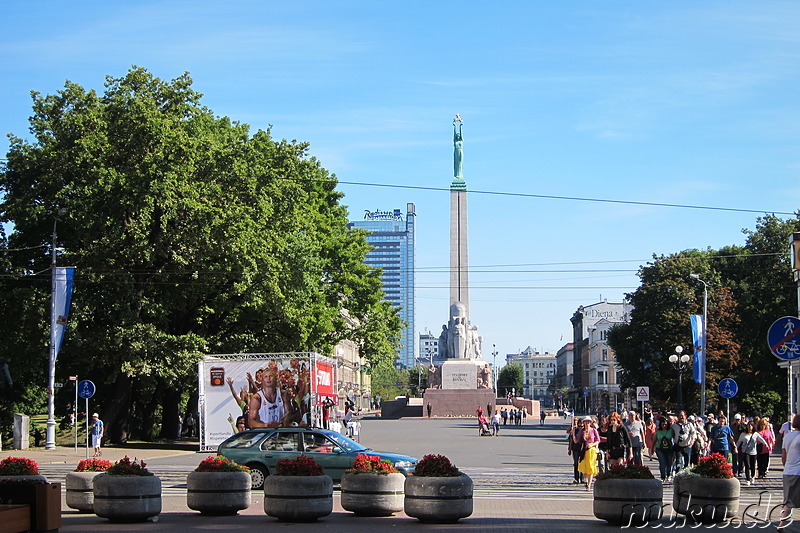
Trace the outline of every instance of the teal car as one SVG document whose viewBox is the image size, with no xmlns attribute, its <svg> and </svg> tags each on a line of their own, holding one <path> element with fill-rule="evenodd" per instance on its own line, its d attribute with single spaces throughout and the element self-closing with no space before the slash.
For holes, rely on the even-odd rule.
<svg viewBox="0 0 800 533">
<path fill-rule="evenodd" d="M 367 454 L 380 457 L 393 463 L 396 468 L 405 475 L 413 474 L 418 459 L 408 456 L 385 452 L 374 451 L 336 432 L 320 429 L 309 429 L 308 428 L 269 428 L 246 430 L 230 437 L 219 445 L 218 454 L 250 468 L 253 489 L 262 489 L 266 476 L 274 473 L 278 460 L 292 458 L 302 454 L 312 457 L 324 468 L 324 472 L 336 482 L 340 481 L 345 470 L 349 469 L 359 454 Z"/>
</svg>

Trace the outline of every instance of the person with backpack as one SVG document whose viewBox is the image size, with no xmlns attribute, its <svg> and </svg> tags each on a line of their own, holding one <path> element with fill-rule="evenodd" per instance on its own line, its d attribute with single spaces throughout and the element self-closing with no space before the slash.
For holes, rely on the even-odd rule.
<svg viewBox="0 0 800 533">
<path fill-rule="evenodd" d="M 728 463 L 732 463 L 732 456 L 731 452 L 736 446 L 731 428 L 727 424 L 727 419 L 723 414 L 717 418 L 718 422 L 711 432 L 711 453 L 719 453 L 725 457 Z"/>
<path fill-rule="evenodd" d="M 688 421 L 685 410 L 678 413 L 678 420 L 670 426 L 673 434 L 673 440 L 675 443 L 675 456 L 676 470 L 690 466 L 692 454 L 692 448 L 696 438 L 696 431 L 693 423 Z"/>
<path fill-rule="evenodd" d="M 659 465 L 660 476 L 663 483 L 667 483 L 672 476 L 674 455 L 674 446 L 673 435 L 668 418 L 660 418 L 655 435 L 655 450 Z"/>
</svg>

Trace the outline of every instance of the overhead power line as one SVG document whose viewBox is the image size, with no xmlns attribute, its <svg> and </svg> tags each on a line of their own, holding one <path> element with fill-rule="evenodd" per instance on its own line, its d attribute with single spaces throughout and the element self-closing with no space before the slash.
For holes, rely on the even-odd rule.
<svg viewBox="0 0 800 533">
<path fill-rule="evenodd" d="M 474 194 L 530 198 L 588 202 L 657 207 L 662 207 L 729 212 L 786 215 L 794 216 L 796 212 L 787 212 L 772 210 L 764 210 L 683 204 L 621 200 L 611 199 L 538 194 L 500 191 L 468 190 L 467 194 Z M 450 188 L 391 184 L 344 181 L 338 180 L 339 184 L 362 186 L 445 192 L 449 192 Z"/>
</svg>

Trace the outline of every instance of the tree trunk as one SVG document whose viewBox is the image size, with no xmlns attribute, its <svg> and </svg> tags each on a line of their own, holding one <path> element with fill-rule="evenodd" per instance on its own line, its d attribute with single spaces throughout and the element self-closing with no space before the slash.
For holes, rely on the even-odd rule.
<svg viewBox="0 0 800 533">
<path fill-rule="evenodd" d="M 141 419 L 141 434 L 142 440 L 149 441 L 153 440 L 154 433 L 156 424 L 155 420 L 158 409 L 157 409 L 162 397 L 164 386 L 160 379 L 155 390 L 149 399 L 142 398 L 140 394 L 136 401 L 142 410 Z"/>
<path fill-rule="evenodd" d="M 113 395 L 102 411 L 102 419 L 105 425 L 105 433 L 106 439 L 115 444 L 127 442 L 128 438 L 129 417 L 131 404 L 132 378 L 124 373 L 120 373 L 115 381 L 113 389 Z M 88 412 L 86 416 L 91 416 Z"/>
<path fill-rule="evenodd" d="M 179 420 L 183 420 L 180 411 L 180 406 L 181 392 L 173 386 L 168 386 L 164 391 L 162 399 L 162 422 L 160 438 L 174 440 L 178 438 Z"/>
</svg>

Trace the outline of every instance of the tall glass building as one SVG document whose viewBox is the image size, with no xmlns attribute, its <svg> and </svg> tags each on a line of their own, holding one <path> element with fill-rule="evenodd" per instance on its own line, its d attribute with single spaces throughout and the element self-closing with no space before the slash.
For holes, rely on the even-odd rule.
<svg viewBox="0 0 800 533">
<path fill-rule="evenodd" d="M 411 367 L 415 364 L 414 293 L 415 205 L 408 202 L 405 217 L 400 209 L 389 211 L 366 211 L 363 220 L 349 222 L 348 227 L 364 229 L 371 232 L 367 237 L 367 241 L 374 247 L 367 255 L 365 260 L 368 265 L 381 268 L 383 289 L 387 300 L 400 309 L 399 315 L 407 324 L 401 335 L 402 344 L 397 361 L 402 366 Z"/>
</svg>

